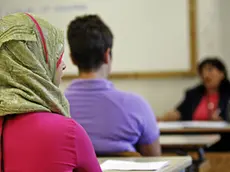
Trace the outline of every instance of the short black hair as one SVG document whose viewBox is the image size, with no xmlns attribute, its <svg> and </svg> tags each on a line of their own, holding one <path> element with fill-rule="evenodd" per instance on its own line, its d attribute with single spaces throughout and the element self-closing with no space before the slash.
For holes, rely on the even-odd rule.
<svg viewBox="0 0 230 172">
<path fill-rule="evenodd" d="M 198 66 L 198 70 L 197 68 L 199 74 L 201 75 L 203 69 L 206 65 L 210 65 L 216 68 L 220 71 L 224 73 L 224 79 L 227 79 L 228 75 L 227 70 L 224 64 L 221 60 L 218 59 L 218 57 L 208 57 L 202 61 Z"/>
<path fill-rule="evenodd" d="M 112 49 L 113 43 L 113 35 L 110 29 L 102 20 L 99 16 L 95 15 L 83 15 L 85 16 L 81 16 L 77 17 L 69 24 L 67 34 L 70 50 L 73 60 L 77 65 L 80 71 L 89 72 L 96 70 L 101 67 L 104 61 L 104 53 L 106 52 L 108 48 Z"/>
</svg>

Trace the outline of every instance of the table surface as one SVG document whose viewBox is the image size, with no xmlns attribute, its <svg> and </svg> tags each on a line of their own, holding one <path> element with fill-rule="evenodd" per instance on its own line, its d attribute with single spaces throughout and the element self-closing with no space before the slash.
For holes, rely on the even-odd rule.
<svg viewBox="0 0 230 172">
<path fill-rule="evenodd" d="M 178 126 L 177 128 L 176 126 L 172 128 L 173 127 L 166 128 L 168 127 L 162 128 L 160 128 L 161 134 L 167 134 L 165 133 L 172 134 L 178 134 L 195 133 L 208 133 L 206 134 L 215 133 L 230 133 L 230 124 L 227 125 L 223 127 L 213 127 L 212 129 L 212 123 L 216 123 L 214 122 L 210 122 L 210 128 L 208 125 L 207 127 L 208 123 L 209 122 L 205 122 L 206 124 L 207 125 L 203 128 L 201 127 L 195 127 L 189 128 L 191 127 L 186 127 L 184 128 L 179 125 Z M 176 123 L 180 124 L 178 123 L 184 123 L 182 122 L 176 122 Z M 162 123 L 164 123 L 163 121 Z"/>
<path fill-rule="evenodd" d="M 228 127 L 220 128 L 180 128 L 176 129 L 178 128 L 170 129 L 160 129 L 161 134 L 167 134 L 165 133 L 171 134 L 169 133 L 174 134 L 179 134 L 194 133 L 230 133 L 230 126 L 226 126 Z"/>
<path fill-rule="evenodd" d="M 165 161 L 169 161 L 169 165 L 168 166 L 161 169 L 155 172 L 180 172 L 180 171 L 185 169 L 191 165 L 192 163 L 192 158 L 189 156 L 176 156 L 174 157 L 149 157 L 131 158 L 112 158 L 114 157 L 108 158 L 98 158 L 100 164 L 107 160 L 119 160 L 143 162 L 150 162 Z M 148 172 L 146 171 L 128 171 L 131 172 Z M 116 172 L 118 171 L 114 171 L 110 170 L 112 171 L 107 171 L 110 172 Z"/>
<path fill-rule="evenodd" d="M 164 135 L 160 136 L 160 143 L 163 149 L 164 148 L 180 148 L 195 147 L 199 147 L 197 148 L 204 147 L 209 147 L 213 145 L 219 141 L 221 137 L 217 134 L 204 135 L 200 134 L 202 135 Z"/>
</svg>

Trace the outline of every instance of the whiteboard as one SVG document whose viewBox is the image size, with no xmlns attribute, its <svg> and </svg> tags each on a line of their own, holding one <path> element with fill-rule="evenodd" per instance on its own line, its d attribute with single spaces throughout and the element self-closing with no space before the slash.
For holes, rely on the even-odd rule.
<svg viewBox="0 0 230 172">
<path fill-rule="evenodd" d="M 13 0 L 1 0 L 0 7 L 1 16 L 11 13 L 18 12 L 30 12 L 38 15 L 44 18 L 56 26 L 62 29 L 66 32 L 69 22 L 77 16 L 84 14 L 98 14 L 108 25 L 111 29 L 114 35 L 113 59 L 112 72 L 118 74 L 131 75 L 135 73 L 150 73 L 185 72 L 190 72 L 192 67 L 191 60 L 191 42 L 189 3 L 192 0 L 64 0 L 40 0 L 38 1 L 24 0 L 17 1 Z M 66 40 L 64 59 L 67 66 L 65 73 L 65 76 L 77 75 L 77 69 L 72 63 L 69 56 L 69 48 Z"/>
</svg>

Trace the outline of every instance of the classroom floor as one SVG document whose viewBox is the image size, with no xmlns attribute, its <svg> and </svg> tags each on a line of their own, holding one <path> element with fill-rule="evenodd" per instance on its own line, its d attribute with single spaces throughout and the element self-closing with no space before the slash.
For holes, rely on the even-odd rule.
<svg viewBox="0 0 230 172">
<path fill-rule="evenodd" d="M 210 169 L 206 171 L 211 172 L 230 172 L 230 153 L 221 153 L 223 152 L 219 153 L 220 152 L 216 153 L 206 153 L 206 158 L 208 161 L 210 165 Z"/>
<path fill-rule="evenodd" d="M 229 153 L 217 152 L 209 152 L 205 154 L 206 156 L 207 162 L 201 166 L 199 172 L 230 172 L 230 151 Z M 193 152 L 189 153 L 195 160 L 197 158 L 197 154 Z M 170 154 L 166 153 L 168 154 L 162 154 L 165 156 L 175 156 L 175 154 Z"/>
</svg>

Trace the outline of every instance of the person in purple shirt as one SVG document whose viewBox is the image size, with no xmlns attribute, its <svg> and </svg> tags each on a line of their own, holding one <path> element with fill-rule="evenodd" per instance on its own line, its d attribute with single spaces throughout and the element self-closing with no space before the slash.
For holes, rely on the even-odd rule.
<svg viewBox="0 0 230 172">
<path fill-rule="evenodd" d="M 73 81 L 71 85 L 67 89 L 65 94 L 70 104 L 70 110 L 72 118 L 82 125 L 88 134 L 92 142 L 97 154 L 101 155 L 124 152 L 138 152 L 144 156 L 157 156 L 161 155 L 161 148 L 159 142 L 159 136 L 160 134 L 156 119 L 148 103 L 141 97 L 137 95 L 117 90 L 110 81 L 106 79 L 111 71 L 113 39 L 113 35 L 109 27 L 96 15 L 86 15 L 75 18 L 69 25 L 68 30 L 68 40 L 70 48 L 70 55 L 73 62 L 79 69 L 79 78 Z"/>
</svg>

